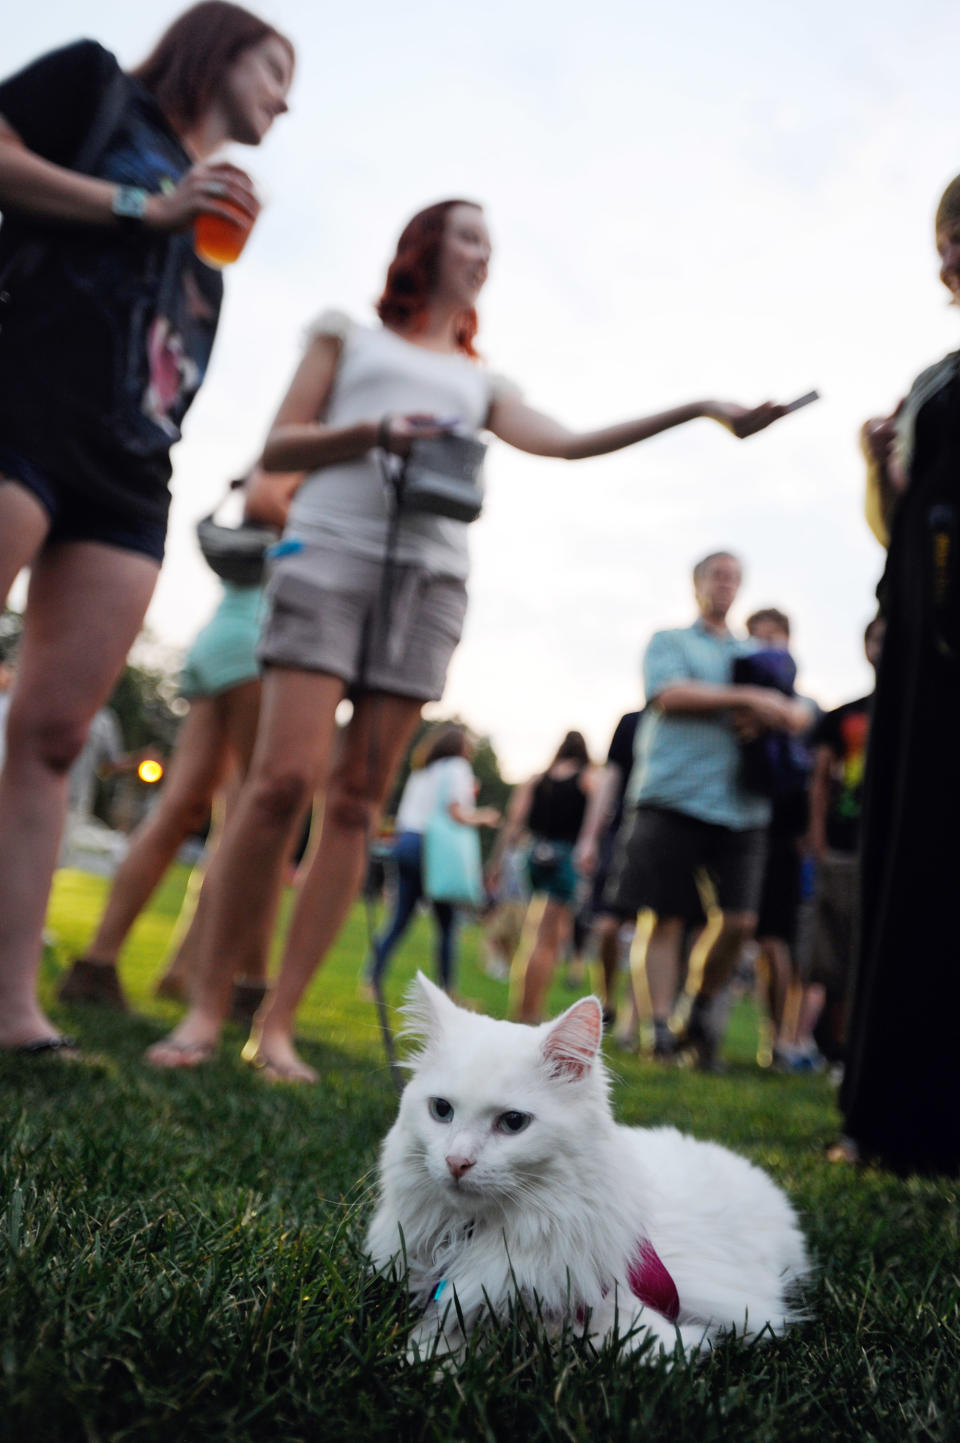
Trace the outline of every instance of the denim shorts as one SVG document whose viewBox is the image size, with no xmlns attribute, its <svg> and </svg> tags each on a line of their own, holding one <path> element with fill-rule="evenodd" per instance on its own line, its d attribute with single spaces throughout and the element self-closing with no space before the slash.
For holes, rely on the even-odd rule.
<svg viewBox="0 0 960 1443">
<path fill-rule="evenodd" d="M 531 890 L 535 894 L 540 893 L 567 905 L 572 904 L 580 880 L 573 861 L 573 844 L 569 842 L 550 840 L 534 837 L 526 859 L 527 874 Z"/>
<path fill-rule="evenodd" d="M 146 555 L 159 563 L 163 562 L 166 533 L 166 516 L 159 520 L 154 514 L 138 517 L 134 510 L 121 514 L 107 502 L 88 497 L 64 484 L 17 450 L 0 444 L 0 484 L 7 482 L 18 485 L 37 499 L 51 518 L 46 544 L 71 541 L 94 542 Z"/>
</svg>

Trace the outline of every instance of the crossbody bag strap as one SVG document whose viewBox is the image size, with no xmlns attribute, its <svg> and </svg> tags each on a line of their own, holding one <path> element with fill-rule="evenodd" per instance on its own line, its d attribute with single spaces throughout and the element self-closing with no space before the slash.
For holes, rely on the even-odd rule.
<svg viewBox="0 0 960 1443">
<path fill-rule="evenodd" d="M 135 83 L 119 66 L 107 83 L 90 126 L 71 162 L 69 169 L 82 173 L 90 173 L 102 154 L 116 127 L 118 121 Z"/>
</svg>

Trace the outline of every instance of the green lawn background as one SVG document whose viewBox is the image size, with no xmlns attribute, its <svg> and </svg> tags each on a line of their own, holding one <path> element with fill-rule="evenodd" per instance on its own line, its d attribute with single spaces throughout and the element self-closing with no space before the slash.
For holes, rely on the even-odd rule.
<svg viewBox="0 0 960 1443">
<path fill-rule="evenodd" d="M 960 1439 L 960 1259 L 956 1184 L 829 1167 L 822 1156 L 838 1125 L 828 1081 L 763 1074 L 754 1066 L 755 1018 L 749 1002 L 733 1013 L 727 1076 L 706 1077 L 611 1052 L 617 1115 L 630 1124 L 669 1122 L 735 1147 L 770 1169 L 799 1205 L 818 1265 L 805 1321 L 786 1339 L 752 1348 L 730 1345 L 691 1365 L 592 1349 L 574 1337 L 551 1347 L 528 1317 L 488 1330 L 455 1374 L 404 1363 L 404 1338 L 410 1323 L 400 1285 L 370 1276 L 361 1253 L 376 1151 L 396 1108 L 373 1011 L 358 987 L 366 946 L 366 920 L 358 906 L 304 1002 L 303 1053 L 323 1074 L 318 1088 L 271 1088 L 239 1063 L 240 1030 L 230 1026 L 220 1060 L 195 1074 L 154 1073 L 141 1062 L 142 1050 L 180 1014 L 178 1006 L 151 997 L 186 879 L 177 867 L 141 919 L 125 954 L 121 975 L 135 1010 L 129 1017 L 53 1004 L 55 980 L 92 933 L 107 884 L 77 873 L 58 873 L 41 985 L 56 1019 L 83 1038 L 84 1061 L 0 1058 L 0 1438 L 32 1440 L 262 1439 L 575 1440 Z M 506 988 L 483 974 L 475 927 L 462 936 L 460 991 L 497 1014 L 505 1010 Z M 393 1003 L 418 964 L 431 971 L 430 924 L 420 917 L 389 978 Z M 549 999 L 555 1012 L 576 996 L 559 982 Z"/>
</svg>

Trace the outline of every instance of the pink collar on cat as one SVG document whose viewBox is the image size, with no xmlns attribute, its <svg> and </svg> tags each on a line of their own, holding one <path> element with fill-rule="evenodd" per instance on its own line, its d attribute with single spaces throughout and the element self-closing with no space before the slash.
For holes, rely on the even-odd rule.
<svg viewBox="0 0 960 1443">
<path fill-rule="evenodd" d="M 646 1239 L 639 1239 L 635 1254 L 628 1267 L 628 1281 L 632 1292 L 641 1302 L 659 1312 L 672 1322 L 676 1322 L 680 1309 L 679 1295 L 675 1282 L 650 1241 Z"/>
</svg>

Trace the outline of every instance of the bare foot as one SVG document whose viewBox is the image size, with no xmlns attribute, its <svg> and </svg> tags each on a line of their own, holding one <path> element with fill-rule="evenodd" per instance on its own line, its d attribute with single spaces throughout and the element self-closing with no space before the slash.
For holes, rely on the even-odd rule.
<svg viewBox="0 0 960 1443">
<path fill-rule="evenodd" d="M 826 1155 L 827 1161 L 833 1164 L 857 1165 L 861 1160 L 859 1149 L 854 1139 L 844 1135 L 827 1149 Z"/>
<path fill-rule="evenodd" d="M 319 1081 L 319 1074 L 300 1059 L 289 1037 L 285 1034 L 274 1032 L 268 1034 L 255 1028 L 243 1049 L 241 1054 L 243 1061 L 256 1070 L 267 1080 L 273 1082 L 315 1083 Z"/>
<path fill-rule="evenodd" d="M 61 1036 L 60 1029 L 55 1026 L 36 1005 L 31 1004 L 21 1011 L 11 1008 L 0 1019 L 0 1051 L 15 1052 L 24 1048 L 54 1040 Z"/>
<path fill-rule="evenodd" d="M 194 1014 L 188 1014 L 178 1026 L 165 1038 L 151 1046 L 145 1054 L 146 1061 L 153 1066 L 162 1069 L 192 1069 L 206 1063 L 215 1056 L 219 1040 L 219 1026 L 216 1022 Z"/>
</svg>

